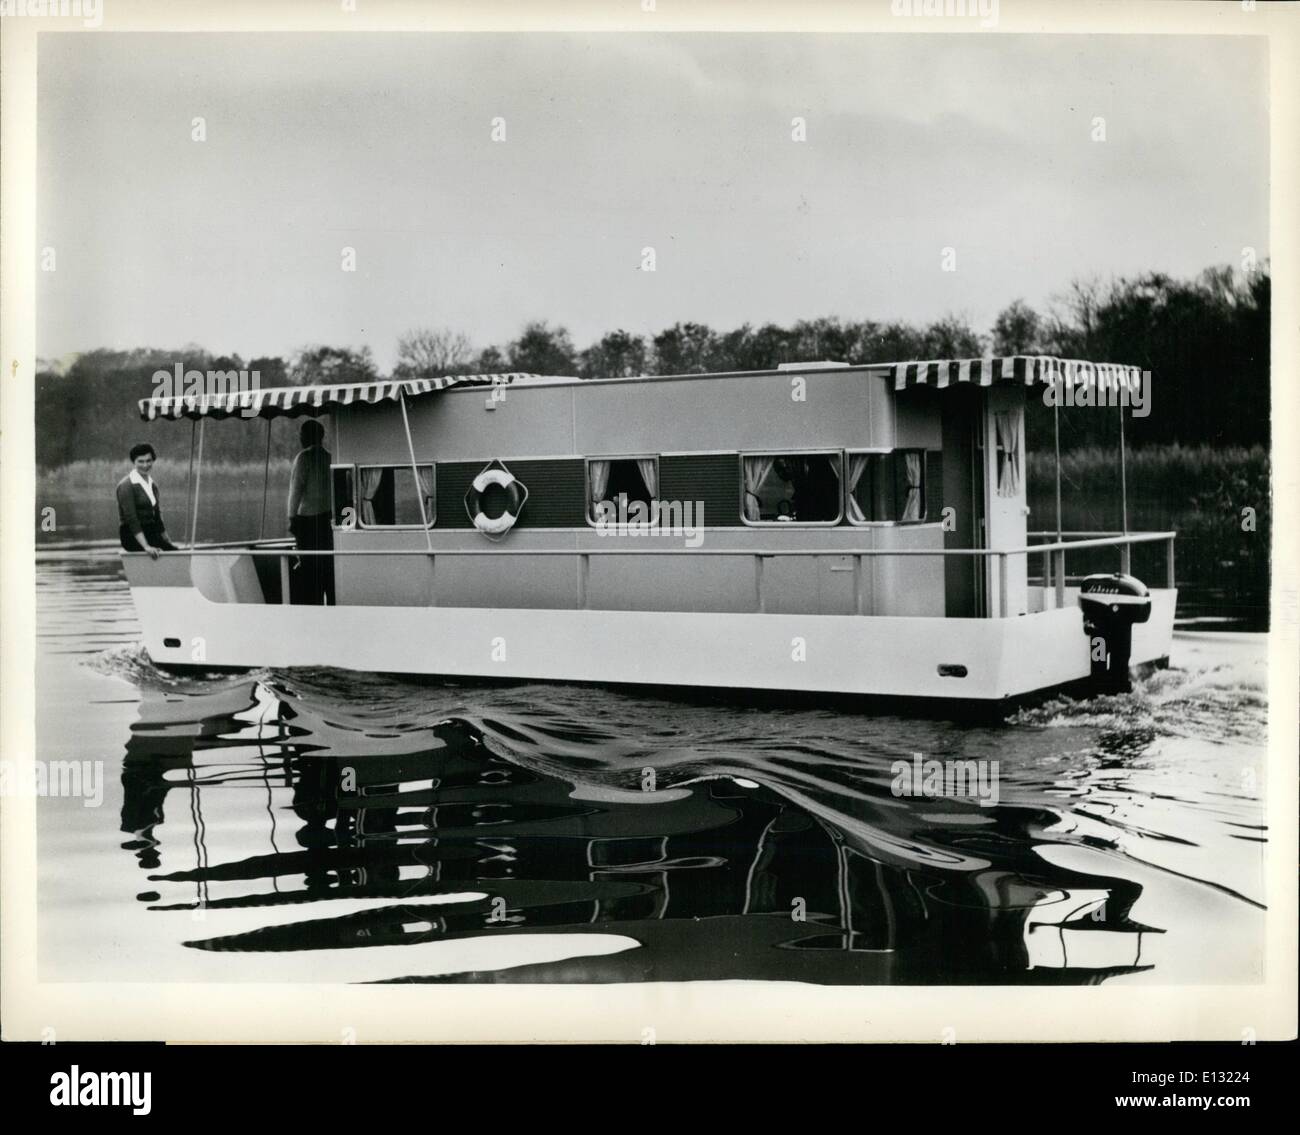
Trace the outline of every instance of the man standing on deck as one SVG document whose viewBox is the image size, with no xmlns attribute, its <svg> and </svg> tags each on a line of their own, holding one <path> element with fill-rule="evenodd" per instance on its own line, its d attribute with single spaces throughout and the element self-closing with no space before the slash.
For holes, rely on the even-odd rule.
<svg viewBox="0 0 1300 1135">
<path fill-rule="evenodd" d="M 167 536 L 161 513 L 158 488 L 151 478 L 151 470 L 156 459 L 156 451 L 147 443 L 139 443 L 128 452 L 134 469 L 117 484 L 115 492 L 119 511 L 120 527 L 119 532 L 122 549 L 132 552 L 146 552 L 156 560 L 159 552 L 177 550 Z"/>
<path fill-rule="evenodd" d="M 293 462 L 287 508 L 289 529 L 299 550 L 332 551 L 330 471 L 330 453 L 322 447 L 325 431 L 318 421 L 309 418 L 300 429 L 301 450 Z M 300 557 L 291 576 L 291 603 L 334 605 L 334 573 L 332 556 L 317 555 Z"/>
</svg>

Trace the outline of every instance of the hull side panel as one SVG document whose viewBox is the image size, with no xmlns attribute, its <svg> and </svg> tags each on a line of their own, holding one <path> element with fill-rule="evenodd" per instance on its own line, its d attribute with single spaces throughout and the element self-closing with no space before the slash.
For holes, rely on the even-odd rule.
<svg viewBox="0 0 1300 1135">
<path fill-rule="evenodd" d="M 148 654 L 162 665 L 254 668 L 317 666 L 412 675 L 710 687 L 994 701 L 1067 684 L 1088 676 L 1088 645 L 1078 608 L 1052 610 L 1006 620 L 679 612 L 351 606 L 327 608 L 210 601 L 191 586 L 133 587 Z M 1157 661 L 1169 654 L 1175 592 L 1155 592 L 1152 620 L 1135 628 L 1133 665 Z M 966 668 L 965 677 L 940 676 L 939 666 Z"/>
</svg>

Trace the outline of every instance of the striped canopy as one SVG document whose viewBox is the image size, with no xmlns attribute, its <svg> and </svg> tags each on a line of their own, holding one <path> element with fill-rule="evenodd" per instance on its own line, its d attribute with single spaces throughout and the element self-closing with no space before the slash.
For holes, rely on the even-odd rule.
<svg viewBox="0 0 1300 1135">
<path fill-rule="evenodd" d="M 987 387 L 996 381 L 1051 385 L 1059 382 L 1079 386 L 1096 386 L 1102 389 L 1117 389 L 1124 387 L 1135 392 L 1140 389 L 1142 370 L 1134 366 L 1063 359 L 1051 356 L 1015 356 L 951 360 L 901 362 L 889 364 L 896 392 L 912 386 L 929 386 L 940 388 L 966 383 Z"/>
<path fill-rule="evenodd" d="M 261 418 L 311 416 L 327 413 L 335 407 L 366 403 L 398 402 L 403 394 L 414 397 L 461 385 L 500 385 L 535 376 L 522 373 L 447 376 L 424 379 L 389 380 L 350 384 L 237 390 L 201 395 L 144 399 L 139 402 L 141 417 L 149 422 L 158 419 L 253 417 Z"/>
</svg>

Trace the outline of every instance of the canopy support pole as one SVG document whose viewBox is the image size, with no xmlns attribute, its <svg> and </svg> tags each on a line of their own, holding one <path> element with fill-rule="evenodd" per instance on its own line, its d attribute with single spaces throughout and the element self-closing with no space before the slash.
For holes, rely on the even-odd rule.
<svg viewBox="0 0 1300 1135">
<path fill-rule="evenodd" d="M 1060 390 L 1053 402 L 1054 447 L 1055 457 L 1055 501 L 1056 541 L 1058 545 L 1063 542 L 1063 525 L 1061 495 L 1061 483 L 1062 479 L 1059 422 Z M 1055 573 L 1055 605 L 1059 609 L 1064 606 L 1064 552 L 1044 554 L 1044 588 L 1052 584 Z"/>
<path fill-rule="evenodd" d="M 1055 495 L 1056 537 L 1057 543 L 1062 542 L 1063 529 L 1061 495 L 1061 466 L 1059 420 L 1059 398 L 1054 403 L 1054 437 L 1055 459 Z"/>
<path fill-rule="evenodd" d="M 399 386 L 399 396 L 405 434 L 416 493 L 427 549 L 431 554 L 433 550 L 428 524 L 428 520 L 424 504 L 424 496 L 420 482 L 409 422 L 404 389 Z"/>
<path fill-rule="evenodd" d="M 269 481 L 269 460 L 271 448 L 271 432 L 272 422 L 269 416 L 267 422 L 265 459 L 264 464 L 264 481 L 260 523 L 259 528 L 259 541 L 265 539 L 265 530 Z"/>
<path fill-rule="evenodd" d="M 198 452 L 195 470 L 193 509 L 190 520 L 190 546 L 192 550 L 196 543 L 199 498 L 201 483 L 201 474 L 206 417 L 199 418 L 198 433 Z"/>
<path fill-rule="evenodd" d="M 1127 536 L 1129 531 L 1127 512 L 1126 471 L 1126 451 L 1124 421 L 1124 405 L 1120 399 L 1119 412 L 1119 438 L 1121 489 L 1121 521 L 1123 534 Z M 1121 571 L 1127 575 L 1131 572 L 1131 545 L 1125 543 L 1121 548 Z"/>
<path fill-rule="evenodd" d="M 193 487 L 194 460 L 197 425 L 196 419 L 191 419 L 191 440 L 186 488 L 185 513 L 182 531 L 188 530 L 190 524 L 191 508 L 191 499 Z"/>
</svg>

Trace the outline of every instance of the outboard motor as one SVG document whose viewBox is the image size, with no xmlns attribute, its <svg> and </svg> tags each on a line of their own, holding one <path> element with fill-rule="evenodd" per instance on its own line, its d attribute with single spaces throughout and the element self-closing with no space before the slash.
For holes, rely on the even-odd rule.
<svg viewBox="0 0 1300 1135">
<path fill-rule="evenodd" d="M 1129 666 L 1133 625 L 1147 622 L 1151 613 L 1151 601 L 1148 589 L 1141 581 L 1129 574 L 1090 574 L 1082 582 L 1079 598 L 1084 620 L 1084 629 L 1090 640 L 1091 678 L 1095 687 L 1102 692 L 1125 692 L 1129 690 Z"/>
</svg>

